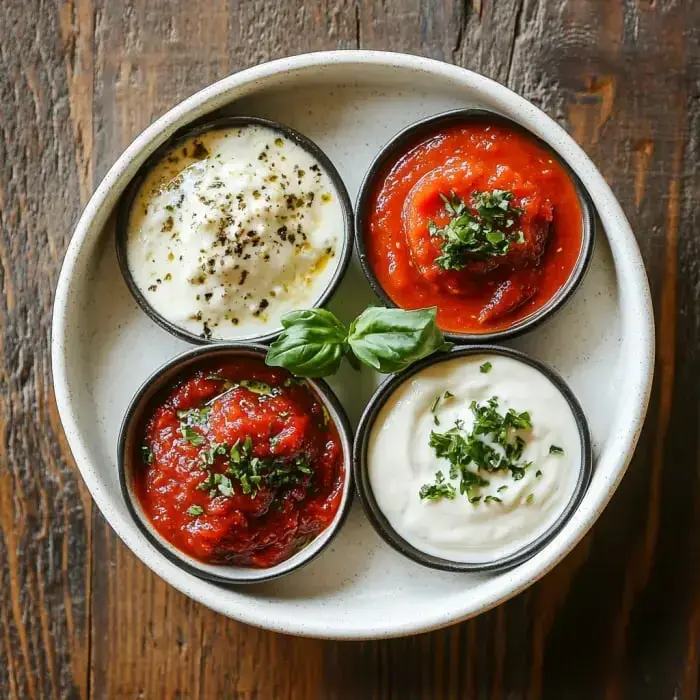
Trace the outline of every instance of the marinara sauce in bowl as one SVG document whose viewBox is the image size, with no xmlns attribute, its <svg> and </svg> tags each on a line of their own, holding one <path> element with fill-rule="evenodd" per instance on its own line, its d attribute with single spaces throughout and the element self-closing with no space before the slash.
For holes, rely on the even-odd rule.
<svg viewBox="0 0 700 700">
<path fill-rule="evenodd" d="M 356 208 L 356 241 L 363 269 L 375 291 L 389 305 L 409 309 L 437 306 L 439 326 L 451 341 L 468 342 L 501 339 L 527 331 L 560 308 L 577 288 L 589 265 L 594 243 L 594 216 L 592 203 L 580 180 L 553 149 L 514 121 L 489 111 L 468 109 L 443 113 L 408 127 L 387 144 L 370 167 L 361 188 Z"/>
<path fill-rule="evenodd" d="M 215 581 L 231 583 L 257 582 L 280 576 L 303 565 L 319 554 L 339 529 L 351 503 L 350 471 L 351 431 L 342 407 L 324 381 L 295 379 L 288 371 L 264 365 L 266 347 L 247 344 L 232 344 L 187 351 L 154 373 L 138 391 L 126 413 L 119 440 L 118 459 L 122 491 L 132 517 L 154 546 L 190 572 Z"/>
</svg>

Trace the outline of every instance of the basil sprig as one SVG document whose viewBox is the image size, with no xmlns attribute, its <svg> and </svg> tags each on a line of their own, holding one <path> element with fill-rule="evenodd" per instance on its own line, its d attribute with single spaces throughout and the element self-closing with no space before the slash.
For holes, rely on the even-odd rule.
<svg viewBox="0 0 700 700">
<path fill-rule="evenodd" d="M 284 315 L 281 320 L 284 330 L 278 339 L 272 343 L 267 354 L 266 364 L 270 366 L 279 366 L 288 369 L 298 376 L 305 377 L 320 377 L 334 374 L 339 368 L 342 358 L 348 352 L 347 332 L 343 325 L 331 312 L 321 308 L 291 312 Z"/>
<path fill-rule="evenodd" d="M 347 357 L 351 362 L 356 359 L 382 373 L 392 373 L 406 368 L 412 363 L 437 351 L 450 349 L 436 323 L 437 308 L 430 308 L 410 311 L 380 307 L 369 307 L 353 321 L 348 332 L 333 313 L 323 309 L 290 312 L 282 318 L 283 332 L 268 350 L 266 363 L 271 366 L 281 366 L 302 377 L 323 377 L 337 372 L 343 357 Z"/>
</svg>

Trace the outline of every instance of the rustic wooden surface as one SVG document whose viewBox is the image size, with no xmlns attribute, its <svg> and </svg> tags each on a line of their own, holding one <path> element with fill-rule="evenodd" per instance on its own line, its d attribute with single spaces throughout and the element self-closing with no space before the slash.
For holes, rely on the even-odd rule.
<svg viewBox="0 0 700 700">
<path fill-rule="evenodd" d="M 0 698 L 202 698 L 279 699 L 417 698 L 666 700 L 697 697 L 700 653 L 700 500 L 698 451 L 700 348 L 700 2 L 687 0 L 211 0 L 0 0 L 0 533 Z M 51 387 L 48 345 L 52 297 L 62 256 L 82 206 L 123 147 L 145 126 L 186 95 L 231 72 L 276 57 L 313 50 L 357 47 L 407 51 L 457 63 L 492 76 L 529 98 L 568 128 L 600 167 L 630 218 L 646 262 L 655 304 L 658 341 L 656 381 L 647 423 L 633 464 L 608 509 L 583 543 L 542 582 L 493 612 L 445 631 L 388 642 L 339 643 L 297 639 L 254 629 L 217 616 L 164 585 L 126 550 L 92 504 L 61 433 Z"/>
</svg>

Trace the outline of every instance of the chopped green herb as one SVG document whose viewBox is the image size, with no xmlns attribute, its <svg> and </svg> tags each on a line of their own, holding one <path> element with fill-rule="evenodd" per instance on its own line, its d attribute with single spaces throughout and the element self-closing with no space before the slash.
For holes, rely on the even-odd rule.
<svg viewBox="0 0 700 700">
<path fill-rule="evenodd" d="M 421 500 L 427 500 L 436 501 L 445 498 L 452 500 L 456 497 L 456 491 L 453 485 L 445 481 L 443 473 L 439 470 L 435 475 L 435 482 L 432 484 L 424 484 L 419 491 L 419 496 Z"/>
<path fill-rule="evenodd" d="M 448 196 L 441 193 L 445 211 L 451 220 L 441 229 L 432 221 L 428 223 L 428 230 L 431 236 L 442 238 L 441 253 L 435 260 L 436 264 L 446 270 L 459 270 L 465 267 L 469 259 L 478 260 L 505 255 L 508 251 L 511 243 L 523 241 L 522 231 L 516 229 L 515 224 L 523 210 L 509 204 L 515 198 L 512 192 L 497 189 L 490 192 L 473 192 L 470 209 L 467 205 L 454 191 Z"/>
<path fill-rule="evenodd" d="M 197 505 L 192 505 L 186 511 L 188 515 L 195 517 L 203 514 L 204 510 L 201 506 Z"/>
<path fill-rule="evenodd" d="M 198 446 L 204 443 L 205 439 L 202 435 L 194 430 L 194 429 L 183 423 L 180 423 L 180 431 L 183 437 L 194 446 Z"/>
<path fill-rule="evenodd" d="M 534 502 L 535 498 L 533 493 L 530 493 L 525 500 L 526 504 L 530 505 L 531 504 Z"/>
<path fill-rule="evenodd" d="M 508 470 L 515 481 L 522 479 L 532 462 L 520 462 L 526 442 L 517 432 L 532 428 L 529 412 L 519 413 L 510 408 L 504 415 L 498 412 L 498 399 L 494 396 L 483 405 L 473 401 L 470 406 L 475 419 L 471 432 L 466 432 L 463 421 L 456 421 L 455 426 L 443 433 L 431 431 L 429 444 L 438 458 L 446 458 L 450 463 L 450 479 L 460 479 L 460 494 L 466 494 L 470 501 L 479 494 L 479 489 L 489 485 L 489 481 L 480 476 L 482 471 L 491 472 Z M 484 438 L 490 438 L 490 442 L 486 442 Z"/>
<path fill-rule="evenodd" d="M 435 413 L 441 399 L 441 396 L 438 395 L 435 399 L 431 407 L 431 413 Z"/>
<path fill-rule="evenodd" d="M 446 400 L 453 398 L 454 398 L 454 394 L 449 391 L 445 391 L 443 395 L 443 399 Z"/>
<path fill-rule="evenodd" d="M 486 361 L 480 365 L 480 372 L 486 374 L 488 374 L 492 369 L 492 364 L 490 361 Z"/>
<path fill-rule="evenodd" d="M 233 486 L 231 481 L 226 475 L 222 474 L 217 474 L 216 476 L 221 477 L 217 479 L 217 484 L 219 492 L 225 497 L 229 497 L 233 496 L 234 492 Z"/>
<path fill-rule="evenodd" d="M 493 502 L 502 503 L 502 499 L 496 496 L 490 495 L 489 493 L 484 499 L 484 503 L 487 504 Z"/>
<path fill-rule="evenodd" d="M 200 452 L 200 458 L 206 465 L 213 465 L 216 455 L 226 455 L 229 450 L 228 445 L 223 443 L 221 444 L 213 444 L 207 449 Z"/>
<path fill-rule="evenodd" d="M 153 462 L 154 457 L 152 451 L 148 445 L 141 445 L 141 457 L 144 464 L 151 465 Z"/>
<path fill-rule="evenodd" d="M 180 420 L 185 422 L 189 425 L 201 425 L 206 423 L 211 411 L 211 407 L 205 406 L 200 408 L 195 408 L 184 410 L 179 410 L 176 412 L 177 416 Z"/>
<path fill-rule="evenodd" d="M 297 459 L 290 463 L 274 458 L 268 458 L 262 459 L 252 456 L 252 439 L 248 436 L 242 444 L 238 440 L 231 448 L 229 454 L 230 461 L 226 472 L 241 483 L 241 488 L 244 494 L 253 496 L 254 498 L 262 483 L 273 489 L 293 485 L 306 475 L 312 474 L 312 468 L 301 458 Z"/>
<path fill-rule="evenodd" d="M 541 478 L 542 474 L 542 471 L 538 469 L 535 474 L 536 478 Z"/>
<path fill-rule="evenodd" d="M 506 485 L 501 485 L 497 490 L 499 493 L 504 491 L 508 489 L 508 486 Z"/>
<path fill-rule="evenodd" d="M 239 385 L 258 395 L 270 396 L 274 393 L 270 385 L 264 382 L 253 380 L 240 380 Z"/>
<path fill-rule="evenodd" d="M 552 444 L 549 449 L 549 454 L 563 454 L 564 452 L 563 448 L 560 447 Z"/>
<path fill-rule="evenodd" d="M 439 426 L 440 425 L 440 421 L 437 415 L 435 413 L 433 416 L 433 421 L 435 426 Z"/>
</svg>

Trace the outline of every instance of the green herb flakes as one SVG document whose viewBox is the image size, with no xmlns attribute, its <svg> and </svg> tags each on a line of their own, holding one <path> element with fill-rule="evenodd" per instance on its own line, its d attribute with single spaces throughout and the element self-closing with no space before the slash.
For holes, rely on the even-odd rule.
<svg viewBox="0 0 700 700">
<path fill-rule="evenodd" d="M 487 374 L 491 372 L 492 368 L 492 364 L 490 361 L 486 361 L 480 365 L 480 372 L 484 374 Z"/>
<path fill-rule="evenodd" d="M 462 270 L 470 260 L 482 260 L 492 257 L 504 256 L 509 250 L 511 243 L 523 241 L 523 234 L 515 226 L 523 210 L 509 204 L 515 198 L 512 192 L 497 189 L 490 192 L 473 192 L 469 207 L 454 191 L 448 195 L 440 194 L 444 205 L 444 209 L 450 220 L 443 228 L 439 227 L 432 221 L 428 223 L 428 231 L 431 236 L 441 238 L 441 253 L 435 260 L 437 265 L 446 270 Z"/>
<path fill-rule="evenodd" d="M 184 439 L 185 439 L 193 445 L 198 446 L 204 443 L 205 439 L 204 436 L 199 433 L 189 426 L 181 422 L 180 427 L 180 431 Z"/>
<path fill-rule="evenodd" d="M 549 454 L 564 454 L 564 449 L 556 445 L 551 444 L 549 450 Z"/>
<path fill-rule="evenodd" d="M 521 480 L 532 463 L 521 461 L 526 442 L 518 432 L 532 429 L 530 414 L 509 409 L 505 414 L 500 413 L 498 398 L 494 396 L 483 404 L 474 401 L 469 405 L 475 419 L 470 432 L 465 429 L 463 421 L 456 421 L 454 427 L 444 432 L 431 431 L 429 443 L 438 458 L 446 458 L 450 463 L 450 479 L 459 481 L 459 492 L 473 503 L 479 503 L 480 489 L 489 486 L 489 481 L 483 476 L 483 472 L 509 471 L 514 481 Z M 501 501 L 495 496 L 487 496 L 483 502 Z M 441 396 L 433 405 L 433 415 L 435 420 L 434 411 Z M 498 488 L 498 493 L 507 489 L 505 485 Z"/>
<path fill-rule="evenodd" d="M 438 471 L 435 475 L 435 481 L 431 484 L 424 484 L 419 491 L 419 496 L 421 500 L 437 501 L 443 498 L 453 500 L 456 496 L 456 488 L 451 484 L 446 482 L 442 472 Z"/>
<path fill-rule="evenodd" d="M 195 517 L 202 515 L 204 512 L 204 510 L 201 506 L 197 505 L 192 505 L 186 511 L 188 515 Z"/>
<path fill-rule="evenodd" d="M 270 385 L 264 382 L 253 380 L 242 380 L 238 383 L 243 387 L 256 394 L 264 396 L 272 396 L 274 393 Z"/>
</svg>

